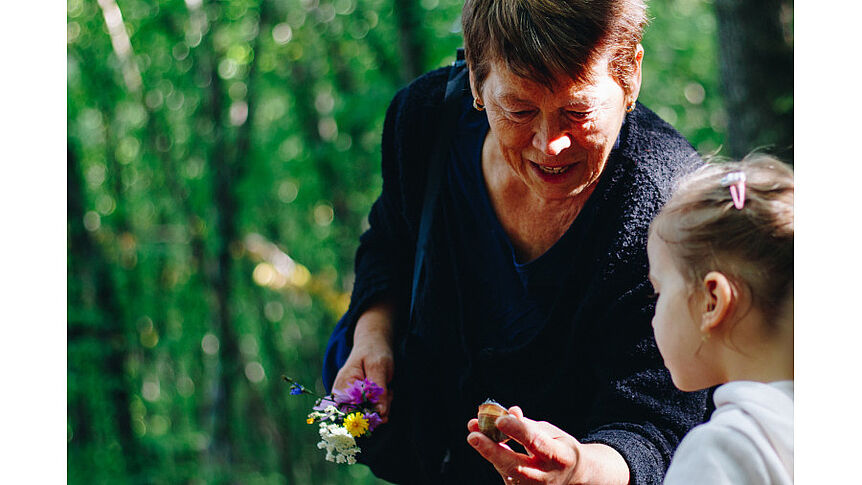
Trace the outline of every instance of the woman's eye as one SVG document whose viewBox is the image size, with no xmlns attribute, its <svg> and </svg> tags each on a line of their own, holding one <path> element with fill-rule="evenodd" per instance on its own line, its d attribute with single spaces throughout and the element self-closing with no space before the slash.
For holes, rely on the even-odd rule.
<svg viewBox="0 0 862 485">
<path fill-rule="evenodd" d="M 591 111 L 567 111 L 568 116 L 575 120 L 581 121 L 584 120 L 589 119 L 592 113 Z"/>
<path fill-rule="evenodd" d="M 512 110 L 508 112 L 511 118 L 518 120 L 524 120 L 528 119 L 533 115 L 533 111 L 529 110 Z"/>
</svg>

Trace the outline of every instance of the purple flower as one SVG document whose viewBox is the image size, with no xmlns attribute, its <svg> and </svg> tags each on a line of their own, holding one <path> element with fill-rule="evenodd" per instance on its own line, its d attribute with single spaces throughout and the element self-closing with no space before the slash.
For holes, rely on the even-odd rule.
<svg viewBox="0 0 862 485">
<path fill-rule="evenodd" d="M 332 394 L 332 398 L 340 410 L 347 412 L 360 406 L 377 404 L 380 396 L 383 392 L 382 388 L 369 379 L 354 380 L 347 389 L 339 390 L 334 390 Z"/>
<path fill-rule="evenodd" d="M 370 379 L 365 379 L 364 381 L 365 389 L 364 387 L 365 400 L 372 404 L 378 404 L 379 398 L 384 392 L 383 388 L 379 386 Z"/>
<path fill-rule="evenodd" d="M 376 427 L 382 423 L 382 421 L 377 412 L 372 412 L 370 413 L 365 413 L 363 417 L 368 421 L 369 425 L 369 432 L 373 431 Z"/>
<path fill-rule="evenodd" d="M 354 386 L 352 385 L 345 390 L 337 389 L 333 390 L 332 395 L 333 399 L 338 405 L 349 404 L 358 404 L 362 401 L 355 401 L 351 392 Z"/>
<path fill-rule="evenodd" d="M 315 411 L 324 411 L 326 407 L 331 406 L 337 406 L 337 402 L 328 396 L 317 400 L 316 405 L 312 409 Z"/>
<path fill-rule="evenodd" d="M 304 390 L 301 385 L 299 385 L 295 384 L 291 386 L 290 391 L 290 395 L 296 395 L 303 394 Z"/>
</svg>

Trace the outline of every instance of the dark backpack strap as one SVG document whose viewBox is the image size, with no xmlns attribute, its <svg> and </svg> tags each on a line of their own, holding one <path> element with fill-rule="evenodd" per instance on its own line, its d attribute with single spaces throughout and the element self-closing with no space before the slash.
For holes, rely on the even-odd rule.
<svg viewBox="0 0 862 485">
<path fill-rule="evenodd" d="M 440 134 L 430 156 L 418 236 L 414 265 L 409 318 L 413 321 L 415 304 L 429 238 L 430 230 L 443 176 L 443 169 L 460 112 L 460 101 L 464 92 L 467 88 L 468 70 L 464 60 L 463 49 L 459 48 L 456 55 L 456 60 L 450 69 L 442 110 Z"/>
</svg>

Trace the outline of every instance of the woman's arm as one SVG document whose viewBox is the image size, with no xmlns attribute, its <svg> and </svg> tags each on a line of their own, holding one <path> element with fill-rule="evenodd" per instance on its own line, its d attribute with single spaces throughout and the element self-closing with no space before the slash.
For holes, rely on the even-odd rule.
<svg viewBox="0 0 862 485">
<path fill-rule="evenodd" d="M 381 417 L 385 417 L 392 396 L 388 384 L 393 375 L 393 342 L 409 306 L 411 281 L 419 214 L 422 202 L 429 140 L 425 136 L 433 129 L 437 104 L 442 95 L 448 70 L 442 69 L 425 75 L 396 94 L 387 110 L 383 128 L 381 154 L 382 192 L 373 205 L 368 217 L 369 227 L 361 236 L 355 264 L 355 280 L 350 305 L 331 338 L 324 365 L 324 385 L 329 389 L 346 387 L 353 379 L 369 377 L 387 390 L 381 402 Z"/>
</svg>

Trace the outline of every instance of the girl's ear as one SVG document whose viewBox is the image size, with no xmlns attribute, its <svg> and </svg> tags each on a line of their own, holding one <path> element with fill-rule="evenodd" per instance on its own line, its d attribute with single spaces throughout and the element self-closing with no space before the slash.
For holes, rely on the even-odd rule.
<svg viewBox="0 0 862 485">
<path fill-rule="evenodd" d="M 732 307 L 734 303 L 734 296 L 731 283 L 723 273 L 713 271 L 708 273 L 703 280 L 705 298 L 703 303 L 701 323 L 701 332 L 707 333 L 717 328 L 730 315 Z"/>
</svg>

